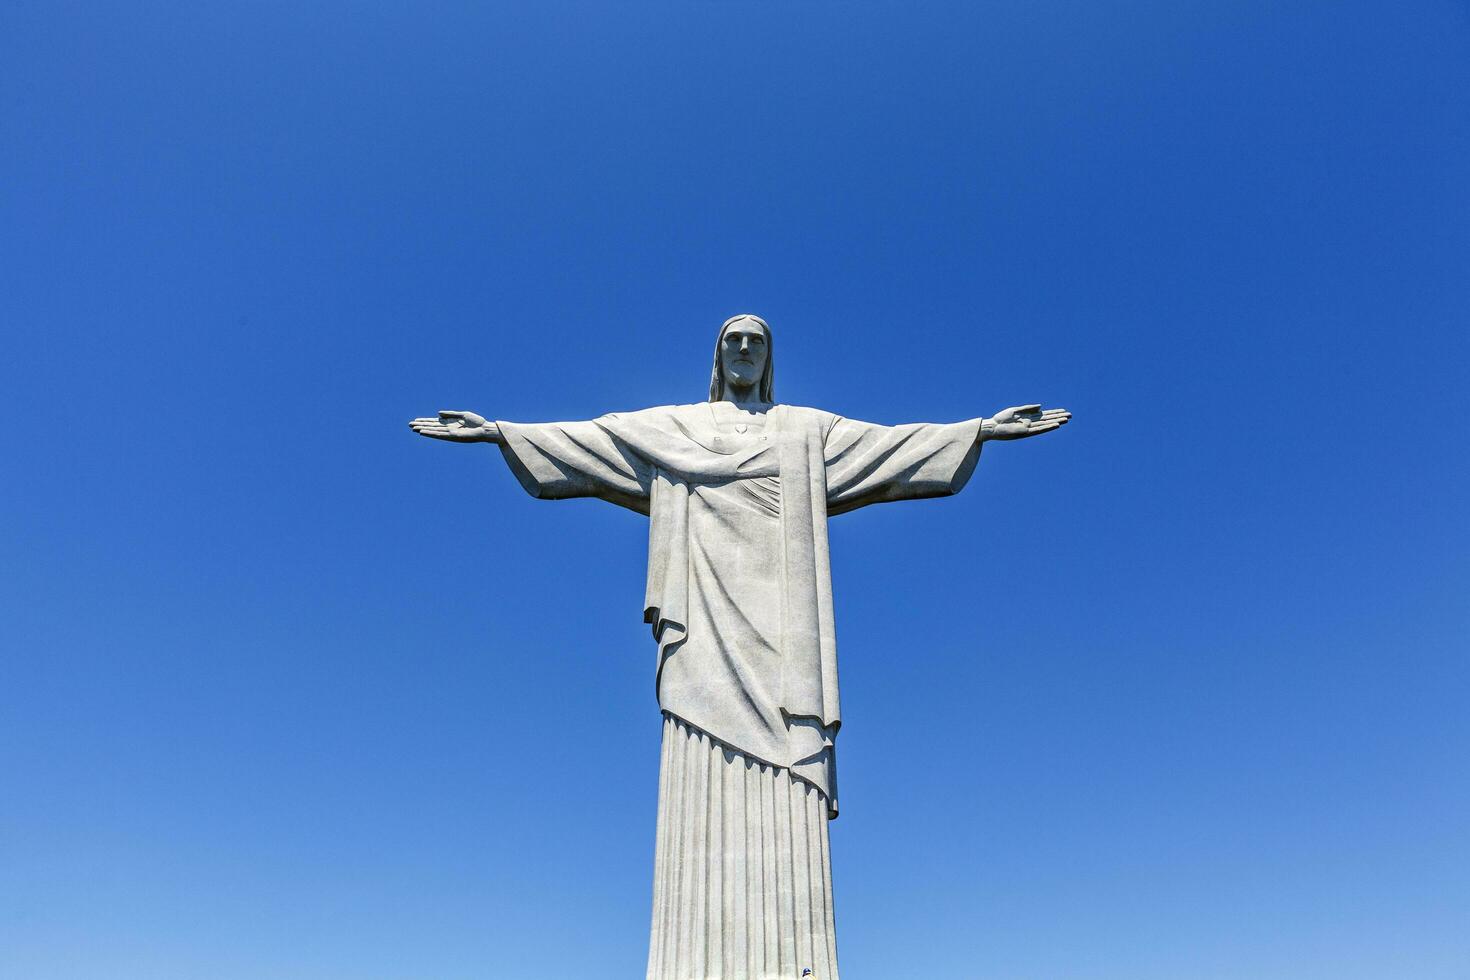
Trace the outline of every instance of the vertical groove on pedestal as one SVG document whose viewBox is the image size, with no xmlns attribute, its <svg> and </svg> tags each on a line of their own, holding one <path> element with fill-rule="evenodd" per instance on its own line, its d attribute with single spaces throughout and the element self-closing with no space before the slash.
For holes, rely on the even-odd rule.
<svg viewBox="0 0 1470 980">
<path fill-rule="evenodd" d="M 789 770 L 760 763 L 716 742 L 707 735 L 666 714 L 661 758 L 652 927 L 647 977 L 652 980 L 788 980 L 810 967 L 815 980 L 837 980 L 826 799 L 808 783 L 791 777 Z"/>
</svg>

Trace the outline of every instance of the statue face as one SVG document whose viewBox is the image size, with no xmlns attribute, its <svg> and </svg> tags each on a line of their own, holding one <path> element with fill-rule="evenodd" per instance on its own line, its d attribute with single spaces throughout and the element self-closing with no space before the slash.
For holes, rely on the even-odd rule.
<svg viewBox="0 0 1470 980">
<path fill-rule="evenodd" d="M 721 339 L 720 351 L 721 365 L 727 384 L 740 388 L 747 388 L 759 383 L 765 371 L 769 355 L 769 345 L 765 330 L 760 323 L 749 319 L 740 319 L 727 327 Z"/>
</svg>

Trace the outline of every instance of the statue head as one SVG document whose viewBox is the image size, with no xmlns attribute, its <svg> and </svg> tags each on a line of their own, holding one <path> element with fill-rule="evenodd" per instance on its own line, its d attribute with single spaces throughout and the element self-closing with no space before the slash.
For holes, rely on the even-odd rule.
<svg viewBox="0 0 1470 980">
<path fill-rule="evenodd" d="M 761 318 L 752 314 L 742 314 L 729 318 L 722 326 L 717 340 L 708 399 L 712 402 L 725 400 L 727 388 L 754 389 L 761 402 L 774 404 L 773 385 L 774 363 L 772 335 L 768 324 Z"/>
</svg>

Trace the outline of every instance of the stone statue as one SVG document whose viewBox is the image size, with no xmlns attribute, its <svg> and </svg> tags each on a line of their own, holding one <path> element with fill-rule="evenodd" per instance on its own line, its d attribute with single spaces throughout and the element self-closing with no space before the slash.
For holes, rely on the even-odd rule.
<svg viewBox="0 0 1470 980">
<path fill-rule="evenodd" d="M 986 441 L 1028 438 L 1066 425 L 1071 413 L 1029 404 L 961 423 L 882 426 L 775 402 L 773 336 L 765 320 L 747 313 L 725 321 L 717 340 L 707 402 L 611 414 L 591 421 L 527 424 L 488 420 L 469 411 L 447 411 L 409 423 L 419 435 L 453 442 L 495 442 L 523 487 L 537 499 L 597 497 L 651 518 L 645 613 L 657 646 L 656 694 L 664 718 L 648 980 L 837 978 L 827 823 L 838 811 L 834 743 L 840 724 L 834 621 L 828 558 L 826 518 L 872 504 L 955 494 L 966 484 Z"/>
</svg>

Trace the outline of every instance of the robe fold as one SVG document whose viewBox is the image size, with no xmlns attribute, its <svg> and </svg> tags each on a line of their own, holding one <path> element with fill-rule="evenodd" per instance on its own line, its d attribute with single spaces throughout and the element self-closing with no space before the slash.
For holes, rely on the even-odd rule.
<svg viewBox="0 0 1470 980">
<path fill-rule="evenodd" d="M 743 433 L 721 430 L 711 403 L 698 403 L 613 414 L 589 421 L 534 424 L 499 422 L 503 455 L 525 490 L 538 499 L 597 497 L 649 516 L 650 530 L 645 617 L 657 642 L 656 693 L 662 711 L 759 763 L 783 768 L 821 793 L 829 818 L 838 814 L 833 740 L 841 723 L 826 518 L 878 502 L 949 495 L 962 490 L 978 460 L 980 419 L 950 424 L 874 425 L 807 408 L 779 405 L 768 410 L 764 428 Z"/>
</svg>

